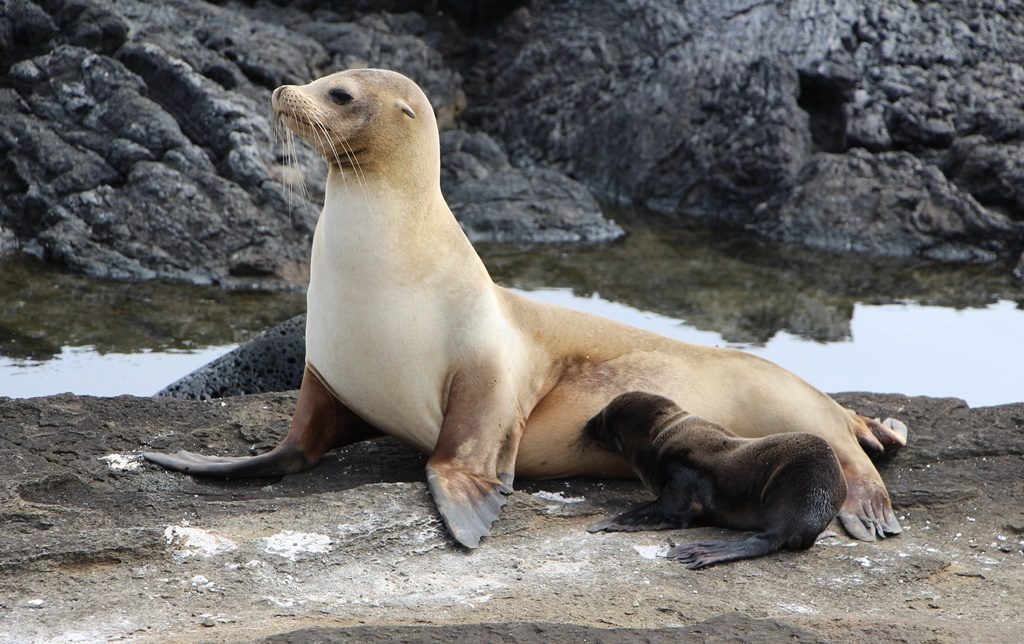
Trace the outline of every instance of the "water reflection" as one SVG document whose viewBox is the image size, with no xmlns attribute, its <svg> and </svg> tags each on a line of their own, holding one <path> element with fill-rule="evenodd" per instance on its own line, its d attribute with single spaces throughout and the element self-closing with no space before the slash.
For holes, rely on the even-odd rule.
<svg viewBox="0 0 1024 644">
<path fill-rule="evenodd" d="M 621 211 L 615 217 L 631 235 L 624 243 L 587 247 L 515 247 L 488 245 L 479 248 L 497 282 L 526 289 L 566 287 L 582 297 L 598 291 L 604 298 L 687 321 L 697 328 L 720 333 L 727 341 L 763 344 L 781 331 L 820 341 L 850 339 L 850 323 L 856 303 L 877 304 L 912 302 L 953 308 L 982 307 L 1003 299 L 1024 304 L 1024 289 L 1012 282 L 1008 266 L 953 266 L 847 256 L 774 245 L 743 233 L 666 223 Z"/>
<path fill-rule="evenodd" d="M 73 274 L 28 257 L 0 261 L 0 356 L 19 361 L 41 361 L 60 356 L 65 347 L 91 347 L 97 354 L 179 351 L 190 351 L 213 345 L 226 345 L 247 340 L 264 329 L 305 310 L 305 299 L 302 293 L 275 293 L 225 290 L 179 283 L 101 281 Z"/>
<path fill-rule="evenodd" d="M 185 351 L 181 350 L 141 351 L 130 353 L 109 352 L 101 353 L 91 346 L 63 347 L 58 354 L 45 361 L 17 360 L 0 356 L 0 396 L 22 398 L 66 392 L 82 395 L 113 396 L 125 394 L 147 396 L 159 391 L 171 381 L 195 370 L 236 347 L 232 344 L 210 346 Z"/>
<path fill-rule="evenodd" d="M 521 292 L 527 297 L 599 315 L 685 342 L 714 346 L 734 346 L 778 363 L 824 391 L 866 391 L 964 398 L 972 407 L 1024 401 L 1024 310 L 1006 299 L 981 308 L 957 310 L 951 308 L 908 304 L 872 305 L 859 303 L 854 306 L 849 339 L 835 342 L 820 342 L 782 330 L 765 342 L 757 345 L 725 341 L 718 333 L 698 329 L 674 318 L 639 310 L 595 295 L 578 297 L 565 288 Z"/>
<path fill-rule="evenodd" d="M 595 312 L 691 342 L 741 345 L 780 363 L 827 391 L 864 390 L 966 397 L 973 405 L 1024 400 L 1024 299 L 1024 289 L 1010 280 L 1008 267 L 959 267 L 869 259 L 774 246 L 734 231 L 709 230 L 621 212 L 614 215 L 631 234 L 627 240 L 612 245 L 514 247 L 483 244 L 479 249 L 496 281 L 575 308 L 597 307 Z M 108 395 L 116 393 L 149 394 L 260 331 L 305 309 L 302 293 L 233 292 L 184 284 L 104 282 L 70 274 L 38 262 L 23 259 L 0 261 L 0 395 L 30 396 L 67 391 Z"/>
</svg>

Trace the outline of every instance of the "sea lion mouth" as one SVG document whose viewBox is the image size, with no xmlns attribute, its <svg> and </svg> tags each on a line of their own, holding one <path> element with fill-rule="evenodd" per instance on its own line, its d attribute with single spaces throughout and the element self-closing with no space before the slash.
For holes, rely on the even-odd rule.
<svg viewBox="0 0 1024 644">
<path fill-rule="evenodd" d="M 280 126 L 297 134 L 316 150 L 331 164 L 344 168 L 360 168 L 360 156 L 366 151 L 366 147 L 357 149 L 353 148 L 348 143 L 333 138 L 334 133 L 321 122 L 300 111 L 289 109 L 283 109 L 275 112 L 275 117 Z"/>
<path fill-rule="evenodd" d="M 307 130 L 313 127 L 312 121 L 306 116 L 298 112 L 291 110 L 279 111 L 276 115 L 278 120 L 284 125 L 290 129 L 295 129 L 291 126 L 298 126 Z"/>
</svg>

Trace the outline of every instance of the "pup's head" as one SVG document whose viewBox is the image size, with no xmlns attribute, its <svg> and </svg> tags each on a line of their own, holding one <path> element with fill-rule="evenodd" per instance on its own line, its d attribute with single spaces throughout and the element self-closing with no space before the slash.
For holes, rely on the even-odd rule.
<svg viewBox="0 0 1024 644">
<path fill-rule="evenodd" d="M 675 403 L 669 399 L 659 395 L 640 391 L 634 391 L 619 395 L 597 414 L 586 423 L 582 438 L 584 443 L 594 445 L 628 456 L 640 449 L 651 445 L 654 439 L 664 428 L 666 419 L 678 416 L 684 411 Z"/>
</svg>

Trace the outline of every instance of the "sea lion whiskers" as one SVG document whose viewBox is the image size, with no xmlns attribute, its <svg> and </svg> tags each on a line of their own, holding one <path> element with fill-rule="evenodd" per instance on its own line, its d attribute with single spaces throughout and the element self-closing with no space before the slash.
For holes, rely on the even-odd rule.
<svg viewBox="0 0 1024 644">
<path fill-rule="evenodd" d="M 366 198 L 366 194 L 364 182 L 364 176 L 365 174 L 358 159 L 358 156 L 352 146 L 342 134 L 338 133 L 339 138 L 343 148 L 346 152 L 346 154 L 350 160 L 350 164 L 360 184 L 363 190 L 364 196 Z"/>
<path fill-rule="evenodd" d="M 329 135 L 325 131 L 322 137 L 320 131 L 323 128 L 318 129 L 315 124 L 311 128 L 312 133 L 316 138 L 318 144 L 326 152 L 328 144 L 331 148 L 336 164 L 340 166 L 340 159 L 336 149 L 334 147 Z M 343 183 L 347 184 L 347 178 L 342 171 L 341 175 Z M 329 160 L 327 165 L 330 165 Z"/>
<path fill-rule="evenodd" d="M 282 115 L 271 110 L 271 125 L 273 134 L 283 147 L 286 165 L 291 172 L 291 176 L 282 178 L 287 192 L 287 200 L 289 221 L 294 224 L 294 216 L 292 210 L 296 189 L 301 197 L 304 216 L 309 216 L 308 208 L 310 197 L 304 176 L 300 170 L 295 144 L 295 134 L 284 125 Z M 299 186 L 297 190 L 291 177 L 295 176 L 299 177 Z"/>
<path fill-rule="evenodd" d="M 314 106 L 312 115 L 315 120 L 315 124 L 322 130 L 330 145 L 337 165 L 342 169 L 343 166 L 331 135 L 335 135 L 345 154 L 349 165 L 355 175 L 368 206 L 373 211 L 367 196 L 364 173 L 354 149 L 343 134 L 332 126 L 328 128 L 321 116 L 327 117 L 318 107 Z"/>
<path fill-rule="evenodd" d="M 333 140 L 330 135 L 332 133 L 336 135 L 349 162 L 349 166 L 353 171 L 363 197 L 368 209 L 375 217 L 380 217 L 369 198 L 361 167 L 354 151 L 343 134 L 332 128 L 330 133 L 325 125 L 318 117 L 317 113 L 314 113 L 315 123 L 323 132 L 330 146 L 341 174 L 343 181 L 347 182 L 342 164 Z"/>
<path fill-rule="evenodd" d="M 352 168 L 369 207 L 370 206 L 358 164 L 358 160 L 342 133 L 333 127 L 328 127 L 323 120 L 331 117 L 322 108 L 306 97 L 300 95 L 295 101 L 301 103 L 302 110 L 301 114 L 293 114 L 292 119 L 300 115 L 315 137 L 321 150 L 326 158 L 328 154 L 333 158 L 334 164 L 343 170 L 345 165 L 335 145 L 334 136 L 338 138 L 346 157 L 348 161 L 347 165 Z M 342 179 L 347 185 L 347 178 L 342 171 Z M 329 164 L 332 159 L 327 159 Z"/>
<path fill-rule="evenodd" d="M 348 161 L 348 165 L 354 169 L 355 160 L 345 145 L 345 137 L 333 126 L 329 128 L 324 122 L 330 115 L 324 112 L 321 108 L 306 97 L 302 97 L 303 107 L 303 115 L 322 148 L 326 157 L 328 145 L 335 165 L 342 169 L 346 164 L 342 160 L 332 135 L 337 136 Z M 319 137 L 322 132 L 323 138 Z"/>
<path fill-rule="evenodd" d="M 339 168 L 343 167 L 339 154 L 329 134 L 321 123 L 317 121 L 312 128 L 313 133 L 316 137 L 319 144 L 322 146 L 325 154 L 327 150 L 327 146 L 330 146 L 331 153 L 334 158 L 335 163 Z M 343 184 L 348 188 L 348 181 L 345 171 L 339 171 Z M 321 137 L 321 130 L 323 133 L 323 137 Z M 326 140 L 326 145 L 322 143 Z M 329 159 L 327 164 L 330 165 Z"/>
</svg>

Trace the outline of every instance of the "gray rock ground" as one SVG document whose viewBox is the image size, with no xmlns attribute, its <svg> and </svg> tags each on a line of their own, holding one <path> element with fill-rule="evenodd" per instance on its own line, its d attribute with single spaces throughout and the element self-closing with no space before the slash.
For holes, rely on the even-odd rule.
<svg viewBox="0 0 1024 644">
<path fill-rule="evenodd" d="M 106 399 L 65 395 L 23 400 L 0 398 L 0 638 L 6 641 L 100 639 L 239 641 L 275 637 L 275 641 L 487 639 L 491 641 L 548 641 L 552 639 L 726 641 L 852 641 L 1011 641 L 1024 617 L 1024 487 L 1024 404 L 970 410 L 959 400 L 861 394 L 838 395 L 839 401 L 866 414 L 899 416 L 911 426 L 910 446 L 881 466 L 906 531 L 896 538 L 872 544 L 830 538 L 811 549 L 694 572 L 658 557 L 666 541 L 717 535 L 716 529 L 654 533 L 589 535 L 586 524 L 643 497 L 636 482 L 587 480 L 519 482 L 492 535 L 473 553 L 457 548 L 444 534 L 423 482 L 424 457 L 389 439 L 350 447 L 328 456 L 319 468 L 279 480 L 212 481 L 167 472 L 138 460 L 139 450 L 184 448 L 231 455 L 263 450 L 278 440 L 289 418 L 295 393 L 229 398 L 212 402 L 124 397 Z"/>
</svg>

